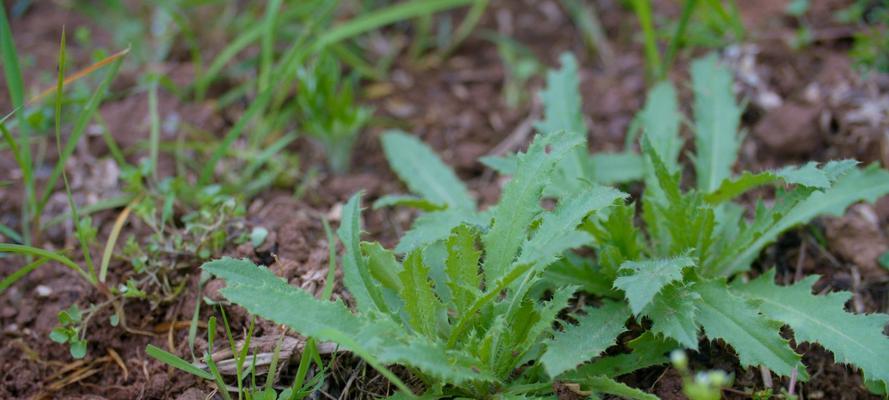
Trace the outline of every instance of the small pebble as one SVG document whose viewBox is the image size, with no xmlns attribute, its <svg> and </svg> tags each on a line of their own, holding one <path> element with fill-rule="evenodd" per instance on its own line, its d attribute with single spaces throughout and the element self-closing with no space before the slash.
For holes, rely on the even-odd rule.
<svg viewBox="0 0 889 400">
<path fill-rule="evenodd" d="M 51 288 L 47 286 L 43 285 L 38 285 L 35 290 L 38 296 L 41 297 L 49 297 L 53 292 Z"/>
</svg>

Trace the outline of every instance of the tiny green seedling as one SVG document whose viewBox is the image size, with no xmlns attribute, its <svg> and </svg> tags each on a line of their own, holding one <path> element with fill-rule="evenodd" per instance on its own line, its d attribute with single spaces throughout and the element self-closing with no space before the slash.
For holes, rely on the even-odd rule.
<svg viewBox="0 0 889 400">
<path fill-rule="evenodd" d="M 349 167 L 352 149 L 358 134 L 368 121 L 371 115 L 371 109 L 354 104 L 355 83 L 353 79 L 343 79 L 340 66 L 336 59 L 323 52 L 311 65 L 298 70 L 297 89 L 299 94 L 296 98 L 303 131 L 320 142 L 324 147 L 330 167 L 336 172 L 341 173 L 346 171 Z"/>
</svg>

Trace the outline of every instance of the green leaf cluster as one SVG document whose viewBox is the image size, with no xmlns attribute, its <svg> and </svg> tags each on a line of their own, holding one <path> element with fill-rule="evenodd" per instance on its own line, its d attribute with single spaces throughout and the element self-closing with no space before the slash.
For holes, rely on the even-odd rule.
<svg viewBox="0 0 889 400">
<path fill-rule="evenodd" d="M 452 396 L 478 398 L 553 398 L 553 381 L 576 383 L 582 392 L 646 399 L 655 397 L 615 381 L 615 377 L 667 361 L 666 354 L 679 347 L 696 350 L 701 339 L 721 339 L 737 353 L 741 366 L 763 366 L 781 375 L 808 379 L 807 369 L 780 330 L 787 325 L 798 342 L 817 342 L 833 353 L 838 361 L 861 368 L 870 387 L 885 393 L 889 375 L 883 356 L 889 354 L 889 339 L 882 332 L 889 318 L 883 315 L 854 315 L 843 310 L 849 294 L 812 295 L 814 276 L 790 286 L 776 286 L 774 269 L 751 281 L 747 276 L 762 250 L 786 231 L 822 215 L 838 215 L 855 202 L 870 201 L 889 193 L 889 172 L 873 166 L 860 169 L 854 160 L 813 163 L 771 171 L 733 173 L 741 138 L 738 131 L 741 108 L 733 96 L 731 74 L 712 55 L 693 62 L 691 73 L 694 98 L 692 171 L 683 171 L 681 121 L 677 91 L 669 81 L 655 85 L 637 119 L 641 132 L 639 154 L 633 150 L 607 156 L 628 159 L 639 167 L 628 174 L 621 163 L 597 160 L 586 152 L 586 127 L 580 111 L 576 62 L 563 56 L 563 69 L 549 73 L 544 93 L 545 117 L 537 126 L 542 130 L 524 153 L 484 161 L 511 176 L 497 204 L 479 211 L 473 198 L 454 173 L 422 142 L 400 131 L 383 134 L 383 146 L 392 168 L 413 194 L 383 197 L 374 206 L 408 205 L 424 210 L 392 251 L 377 243 L 361 242 L 360 193 L 345 205 L 338 234 L 345 248 L 341 261 L 344 281 L 355 308 L 340 301 L 319 300 L 281 280 L 264 267 L 228 258 L 206 264 L 203 268 L 228 282 L 221 294 L 249 311 L 319 340 L 334 342 L 365 359 L 398 387 L 402 395 Z M 776 198 L 748 209 L 734 200 L 758 187 L 772 187 Z M 646 187 L 640 199 L 629 203 L 627 194 L 600 184 L 640 179 Z M 412 389 L 385 366 L 399 364 L 424 385 Z M 587 258 L 571 251 L 586 247 Z M 580 291 L 588 302 L 573 302 Z M 696 177 L 689 185 L 683 176 Z"/>
<path fill-rule="evenodd" d="M 355 104 L 355 79 L 342 77 L 341 67 L 337 59 L 327 53 L 321 52 L 313 62 L 296 70 L 298 94 L 296 101 L 305 133 L 316 139 L 323 145 L 330 166 L 337 173 L 345 172 L 349 167 L 352 149 L 357 136 L 370 119 L 373 110 Z"/>
<path fill-rule="evenodd" d="M 544 274 L 543 284 L 555 288 L 578 284 L 585 291 L 608 299 L 623 300 L 637 320 L 649 320 L 652 335 L 696 350 L 701 334 L 710 339 L 722 339 L 733 348 L 744 366 L 762 365 L 781 375 L 790 376 L 794 370 L 805 380 L 807 373 L 798 356 L 779 333 L 781 326 L 791 327 L 798 341 L 818 342 L 835 354 L 838 361 L 861 367 L 870 386 L 885 391 L 889 372 L 876 354 L 889 354 L 889 339 L 882 332 L 888 317 L 881 315 L 854 315 L 843 311 L 848 296 L 821 297 L 810 294 L 815 277 L 793 286 L 794 290 L 773 285 L 774 271 L 748 284 L 745 275 L 764 248 L 788 230 L 822 215 L 841 215 L 848 206 L 860 201 L 872 202 L 889 192 L 889 172 L 873 166 L 859 168 L 854 160 L 831 161 L 823 164 L 812 162 L 771 171 L 733 173 L 741 140 L 739 128 L 742 109 L 733 96 L 731 72 L 719 64 L 714 54 L 692 63 L 693 116 L 691 125 L 695 151 L 689 155 L 695 178 L 691 187 L 683 185 L 682 149 L 686 146 L 680 132 L 681 116 L 676 88 L 668 81 L 654 85 L 637 119 L 641 129 L 641 156 L 629 150 L 619 156 L 640 162 L 639 174 L 626 175 L 627 179 L 643 179 L 646 188 L 639 204 L 615 204 L 581 227 L 594 238 L 589 247 L 596 253 L 592 261 L 568 255 L 555 262 Z M 548 87 L 542 94 L 546 116 L 538 125 L 544 138 L 557 132 L 585 145 L 587 129 L 580 111 L 576 62 L 569 56 L 562 57 L 562 69 L 548 73 Z M 554 178 L 544 183 L 544 192 L 567 204 L 578 196 L 574 188 L 592 181 L 614 182 L 600 177 L 623 173 L 624 165 L 602 163 L 603 169 L 589 169 L 591 158 L 579 147 L 559 161 Z M 751 211 L 734 200 L 759 187 L 772 187 L 776 194 L 773 202 L 758 201 Z M 518 179 L 516 156 L 483 160 L 489 165 Z M 416 221 L 430 231 L 435 228 L 434 213 L 424 214 Z M 769 297 L 777 293 L 786 296 L 780 300 Z M 762 290 L 766 282 L 775 289 Z M 390 156 L 393 166 L 401 160 Z M 595 323 L 608 325 L 606 319 Z"/>
<path fill-rule="evenodd" d="M 861 368 L 867 381 L 884 391 L 889 380 L 889 369 L 880 356 L 889 354 L 889 338 L 883 334 L 889 315 L 854 315 L 843 310 L 849 294 L 812 295 L 816 275 L 790 286 L 776 286 L 774 269 L 749 282 L 745 276 L 762 250 L 786 231 L 822 215 L 838 215 L 857 201 L 873 201 L 889 192 L 889 172 L 873 166 L 859 169 L 853 160 L 834 161 L 733 176 L 733 170 L 740 141 L 738 129 L 741 112 L 731 93 L 732 75 L 712 55 L 693 62 L 691 72 L 694 97 L 694 153 L 690 155 L 696 178 L 692 187 L 683 186 L 680 150 L 685 146 L 680 135 L 676 94 L 670 83 L 662 82 L 653 88 L 642 115 L 641 145 L 645 162 L 645 190 L 640 203 L 610 209 L 613 214 L 592 223 L 585 230 L 594 236 L 595 270 L 612 282 L 611 288 L 619 290 L 637 319 L 650 321 L 652 334 L 675 341 L 688 349 L 697 349 L 701 333 L 708 339 L 721 339 L 736 352 L 742 366 L 763 366 L 785 377 L 796 373 L 804 380 L 808 376 L 799 356 L 780 334 L 782 326 L 790 327 L 797 342 L 817 342 L 833 353 L 837 361 Z M 760 200 L 751 211 L 733 200 L 753 189 L 766 185 L 774 187 L 776 195 L 770 206 Z M 613 297 L 615 293 L 603 290 L 599 295 Z"/>
<path fill-rule="evenodd" d="M 541 207 L 542 193 L 558 169 L 559 163 L 581 144 L 565 132 L 537 137 L 526 152 L 518 155 L 515 176 L 505 188 L 499 203 L 490 212 L 478 213 L 473 210 L 473 200 L 445 164 L 432 163 L 436 169 L 421 171 L 406 165 L 397 172 L 409 181 L 408 186 L 430 203 L 447 208 L 426 215 L 461 213 L 468 218 L 443 229 L 444 234 L 414 244 L 401 254 L 377 243 L 361 242 L 360 194 L 354 196 L 344 207 L 338 235 L 345 248 L 341 261 L 345 285 L 352 297 L 354 312 L 344 302 L 320 300 L 286 283 L 264 267 L 243 260 L 223 259 L 205 264 L 203 269 L 227 281 L 221 294 L 254 314 L 288 326 L 317 340 L 334 342 L 358 355 L 387 376 L 404 394 L 416 394 L 385 367 L 400 364 L 423 382 L 424 395 L 481 398 L 500 396 L 553 396 L 552 380 L 585 362 L 599 358 L 625 328 L 631 309 L 619 302 L 607 302 L 598 307 L 568 307 L 578 287 L 569 285 L 544 297 L 539 289 L 545 269 L 570 249 L 591 244 L 592 237 L 580 227 L 599 218 L 603 211 L 627 197 L 616 189 L 586 184 L 574 197 L 561 200 L 551 211 Z M 601 393 L 636 393 L 634 389 L 615 383 L 607 370 L 590 375 Z M 426 149 L 422 144 L 399 133 L 391 133 L 385 139 L 389 148 L 409 146 Z M 426 162 L 437 157 L 420 149 L 410 154 Z M 651 346 L 660 341 L 652 336 L 641 340 Z M 652 356 L 664 358 L 664 350 Z"/>
</svg>

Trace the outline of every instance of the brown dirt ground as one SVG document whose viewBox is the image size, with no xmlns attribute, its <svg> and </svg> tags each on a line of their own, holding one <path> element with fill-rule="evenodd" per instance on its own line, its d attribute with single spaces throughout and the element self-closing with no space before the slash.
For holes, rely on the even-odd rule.
<svg viewBox="0 0 889 400">
<path fill-rule="evenodd" d="M 795 51 L 786 44 L 798 23 L 782 14 L 786 1 L 754 0 L 739 2 L 751 37 L 747 44 L 731 50 L 741 82 L 738 89 L 750 102 L 744 117 L 745 139 L 739 168 L 760 169 L 797 162 L 847 157 L 889 165 L 887 109 L 874 114 L 873 105 L 886 104 L 889 76 L 860 77 L 846 56 L 854 28 L 836 25 L 830 15 L 849 2 L 830 0 L 814 2 L 809 21 L 817 39 L 811 46 Z M 66 269 L 54 265 L 36 271 L 0 296 L 0 398 L 165 399 L 202 399 L 210 392 L 209 385 L 158 364 L 143 353 L 148 342 L 187 355 L 186 329 L 170 329 L 170 321 L 188 321 L 199 295 L 196 272 L 181 297 L 158 308 L 135 301 L 126 305 L 129 327 L 156 333 L 146 336 L 95 323 L 89 327 L 90 353 L 85 364 L 66 370 L 70 360 L 66 348 L 47 339 L 59 310 L 73 303 L 84 305 L 101 297 Z M 426 141 L 465 179 L 482 204 L 491 204 L 498 197 L 499 182 L 475 160 L 494 150 L 515 150 L 527 144 L 520 127 L 540 109 L 533 101 L 514 110 L 505 106 L 500 93 L 504 72 L 495 48 L 487 41 L 471 38 L 451 58 L 431 67 L 417 68 L 405 58 L 397 60 L 388 82 L 376 83 L 372 101 L 379 117 L 394 120 Z M 561 51 L 573 51 L 580 60 L 585 114 L 589 121 L 591 150 L 614 150 L 622 146 L 627 125 L 644 100 L 644 66 L 634 17 L 616 0 L 594 2 L 615 55 L 606 61 L 589 53 L 557 1 L 495 0 L 480 27 L 508 34 L 529 46 L 539 58 L 552 67 Z M 255 250 L 248 245 L 227 249 L 226 254 L 270 261 L 272 251 L 279 259 L 271 268 L 294 284 L 314 291 L 323 285 L 328 246 L 319 220 L 322 215 L 336 217 L 337 206 L 357 190 L 366 190 L 368 202 L 379 196 L 404 190 L 387 167 L 377 140 L 382 128 L 373 128 L 360 137 L 350 174 L 337 176 L 321 173 L 300 201 L 281 189 L 263 193 L 248 204 L 247 225 L 267 227 L 271 233 L 265 247 Z M 779 267 L 779 278 L 789 283 L 809 274 L 822 274 L 817 290 L 851 290 L 855 296 L 849 307 L 858 312 L 886 312 L 889 307 L 889 273 L 875 264 L 873 255 L 888 249 L 889 200 L 883 199 L 876 206 L 859 205 L 845 217 L 828 219 L 790 233 L 766 251 L 758 265 Z M 35 56 L 31 70 L 53 71 L 60 28 L 94 23 L 53 2 L 38 2 L 12 25 L 20 50 Z M 801 345 L 813 379 L 797 389 L 811 399 L 870 399 L 855 370 L 833 363 L 831 355 L 815 346 Z M 127 148 L 147 138 L 147 102 L 143 92 L 106 102 L 101 111 L 115 137 Z M 325 388 L 335 396 L 347 388 L 348 399 L 386 391 L 389 387 L 363 364 L 347 356 L 338 356 L 334 377 Z M 181 103 L 172 95 L 161 93 L 161 114 L 178 113 L 186 124 L 208 132 L 219 132 L 237 118 L 238 109 L 216 110 L 211 103 Z M 68 171 L 88 170 L 78 194 L 84 203 L 121 188 L 86 178 L 107 176 L 97 165 L 109 154 L 99 138 L 91 137 L 78 151 Z M 694 368 L 720 368 L 736 373 L 735 391 L 764 388 L 760 371 L 738 369 L 731 351 L 718 343 L 705 343 L 692 359 Z M 366 236 L 392 246 L 413 215 L 404 211 L 381 210 L 365 213 Z M 682 398 L 677 372 L 658 366 L 638 372 L 625 379 L 666 399 Z M 0 222 L 17 226 L 20 186 L 0 187 Z M 303 166 L 323 164 L 313 143 L 301 139 L 290 150 L 300 155 Z M 48 233 L 43 246 L 59 248 L 70 245 L 71 226 Z M 188 61 L 172 61 L 163 67 L 177 80 L 188 82 Z M 0 181 L 18 179 L 11 157 L 4 153 L 0 160 Z M 234 331 L 241 332 L 248 320 L 243 310 L 232 306 L 229 311 Z M 127 72 L 115 84 L 115 92 L 125 93 L 135 82 L 135 72 Z M 257 338 L 277 337 L 279 331 L 273 324 L 259 323 Z M 691 54 L 683 53 L 673 73 L 682 80 Z M 658 11 L 673 17 L 679 12 L 674 3 L 658 2 Z M 18 265 L 15 259 L 2 258 L 0 270 L 4 276 Z M 102 212 L 95 217 L 100 226 L 108 226 L 116 214 Z M 85 61 L 89 49 L 71 47 L 75 60 Z M 202 294 L 213 298 L 220 284 L 211 280 Z M 96 44 L 108 44 L 108 33 L 96 28 Z M 124 361 L 121 367 L 106 355 L 113 350 Z M 824 248 L 814 232 L 823 232 L 829 246 Z M 64 197 L 50 211 L 64 212 Z M 531 85 L 536 92 L 543 82 L 536 78 Z M 201 315 L 205 320 L 213 313 L 205 306 Z M 9 108 L 3 95 L 0 110 Z M 684 100 L 689 98 L 688 89 L 681 89 Z M 727 397 L 746 398 L 733 391 Z M 788 383 L 775 379 L 776 388 Z"/>
</svg>

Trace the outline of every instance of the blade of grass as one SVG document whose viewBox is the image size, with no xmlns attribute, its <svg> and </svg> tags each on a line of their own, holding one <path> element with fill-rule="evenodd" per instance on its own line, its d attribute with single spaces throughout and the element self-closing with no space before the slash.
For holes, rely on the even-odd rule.
<svg viewBox="0 0 889 400">
<path fill-rule="evenodd" d="M 217 146 L 210 158 L 203 167 L 198 183 L 202 186 L 207 184 L 212 177 L 218 162 L 224 156 L 236 139 L 238 139 L 248 124 L 258 115 L 262 114 L 269 102 L 273 94 L 273 90 L 269 90 L 260 94 L 253 102 L 233 127 L 229 131 L 223 139 Z"/>
<path fill-rule="evenodd" d="M 425 14 L 416 18 L 414 25 L 414 36 L 408 52 L 410 61 L 416 61 L 422 52 L 428 49 L 430 33 L 432 25 L 432 14 Z"/>
<path fill-rule="evenodd" d="M 231 397 L 228 392 L 227 387 L 224 382 L 223 378 L 219 372 L 217 367 L 211 355 L 214 353 L 214 346 L 216 330 L 216 318 L 211 316 L 208 323 L 208 350 L 204 356 L 204 360 L 211 372 L 211 378 L 215 381 L 219 391 L 226 400 L 231 400 Z"/>
<path fill-rule="evenodd" d="M 68 86 L 72 83 L 89 75 L 105 66 L 122 59 L 126 55 L 130 52 L 130 48 L 128 47 L 97 62 L 87 67 L 80 70 L 64 79 L 62 83 L 63 88 Z M 52 94 L 57 92 L 57 88 L 53 87 L 54 88 L 48 88 L 29 100 L 28 104 L 33 104 Z"/>
<path fill-rule="evenodd" d="M 47 262 L 47 258 L 38 258 L 38 259 L 20 268 L 0 281 L 0 295 L 10 286 L 25 276 L 29 273 Z"/>
<path fill-rule="evenodd" d="M 122 62 L 123 58 L 116 58 L 111 64 L 110 69 L 96 90 L 90 98 L 79 115 L 76 122 L 73 130 L 50 176 L 46 183 L 46 188 L 36 208 L 35 221 L 39 222 L 40 215 L 48 200 L 58 179 L 62 173 L 65 164 L 75 149 L 78 141 L 85 131 L 88 125 L 95 113 L 114 77 L 116 76 Z M 58 86 L 63 86 L 63 82 Z M 61 90 L 57 89 L 60 94 Z"/>
<path fill-rule="evenodd" d="M 195 303 L 194 311 L 193 313 L 189 328 L 187 342 L 193 359 L 197 358 L 194 353 L 194 346 L 196 339 L 199 322 L 201 304 L 204 303 L 199 295 Z M 205 272 L 201 272 L 197 294 L 203 293 L 204 284 L 209 280 L 209 276 Z"/>
<path fill-rule="evenodd" d="M 283 329 L 274 349 L 273 352 L 272 358 L 269 365 L 266 380 L 264 387 L 267 390 L 273 390 L 274 381 L 276 377 L 277 367 L 283 342 L 286 335 L 286 329 L 287 328 Z"/>
<path fill-rule="evenodd" d="M 478 24 L 486 9 L 489 3 L 489 0 L 475 0 L 472 6 L 466 16 L 457 28 L 446 48 L 438 55 L 440 59 L 444 59 L 460 45 L 472 32 Z"/>
<path fill-rule="evenodd" d="M 0 233 L 15 242 L 19 243 L 23 243 L 23 237 L 17 232 L 13 229 L 1 223 L 0 224 Z"/>
<path fill-rule="evenodd" d="M 480 0 L 415 0 L 401 3 L 363 15 L 336 26 L 317 38 L 313 47 L 314 53 L 329 45 L 402 20 L 414 18 L 424 14 L 428 14 L 477 2 Z"/>
<path fill-rule="evenodd" d="M 258 24 L 248 30 L 243 32 L 238 36 L 213 59 L 209 66 L 198 79 L 196 79 L 193 85 L 195 96 L 199 99 L 203 99 L 209 86 L 218 76 L 224 67 L 238 54 L 252 43 L 260 39 L 264 32 L 266 27 L 264 24 Z M 313 4 L 309 2 L 290 8 L 280 16 L 282 21 L 287 21 L 312 10 Z"/>
<path fill-rule="evenodd" d="M 644 50 L 647 69 L 647 73 L 650 83 L 653 83 L 661 74 L 662 69 L 659 51 L 657 45 L 653 22 L 652 12 L 650 0 L 631 0 L 632 6 L 643 32 L 644 44 Z"/>
<path fill-rule="evenodd" d="M 184 360 L 177 356 L 151 344 L 146 347 L 146 354 L 151 357 L 166 364 L 182 371 L 199 377 L 208 380 L 212 380 L 215 378 L 212 374 L 205 371 Z"/>
<path fill-rule="evenodd" d="M 263 30 L 261 42 L 260 67 L 257 92 L 264 92 L 269 86 L 271 82 L 271 72 L 273 59 L 275 32 L 275 28 L 281 4 L 281 0 L 270 0 L 266 6 L 266 13 L 263 22 Z"/>
<path fill-rule="evenodd" d="M 659 79 L 665 79 L 667 74 L 671 68 L 682 41 L 690 18 L 697 6 L 698 2 L 697 0 L 684 0 L 679 20 L 676 28 L 672 36 L 665 55 L 664 60 L 663 68 L 660 72 Z"/>
<path fill-rule="evenodd" d="M 269 146 L 254 158 L 253 158 L 244 170 L 245 172 L 243 173 L 244 179 L 252 179 L 254 174 L 276 154 L 289 144 L 297 139 L 298 135 L 294 133 L 290 133 L 276 141 L 276 142 Z M 249 182 L 243 182 L 242 185 L 245 185 Z"/>
<path fill-rule="evenodd" d="M 224 49 L 220 53 L 211 63 L 200 79 L 196 80 L 194 84 L 195 97 L 199 100 L 203 99 L 209 86 L 217 77 L 221 71 L 231 59 L 260 37 L 263 31 L 261 25 L 242 33 Z"/>
<path fill-rule="evenodd" d="M 157 172 L 158 166 L 159 145 L 160 139 L 160 120 L 157 101 L 158 80 L 155 76 L 151 81 L 148 94 L 148 98 L 150 125 L 150 130 L 149 151 L 152 176 L 156 182 L 158 178 Z"/>
<path fill-rule="evenodd" d="M 329 253 L 328 271 L 322 293 L 321 299 L 329 299 L 332 295 L 334 284 L 336 268 L 336 237 L 326 218 L 322 218 L 322 223 L 328 243 Z M 313 358 L 318 357 L 316 343 L 314 338 L 308 338 L 300 359 L 296 376 L 291 387 L 292 393 L 290 399 L 295 399 L 297 394 L 302 390 L 309 367 Z M 322 367 L 319 363 L 319 368 Z"/>
<path fill-rule="evenodd" d="M 594 7 L 590 4 L 579 0 L 561 0 L 561 2 L 568 13 L 581 33 L 584 42 L 589 51 L 597 55 L 600 60 L 606 67 L 612 64 L 614 58 L 614 54 L 603 29 Z"/>
<path fill-rule="evenodd" d="M 0 7 L 0 58 L 2 62 L 8 92 L 14 110 L 2 119 L 4 121 L 17 111 L 24 107 L 24 85 L 14 40 L 9 22 L 6 13 L 5 7 Z M 29 222 L 36 205 L 36 197 L 33 176 L 33 166 L 30 153 L 30 134 L 25 119 L 24 113 L 17 113 L 18 129 L 21 147 L 17 161 L 23 175 L 24 191 L 24 201 L 21 209 L 22 219 L 21 228 L 25 245 L 31 243 L 31 229 Z"/>
<path fill-rule="evenodd" d="M 0 253 L 13 253 L 46 258 L 60 263 L 78 273 L 92 283 L 93 283 L 92 277 L 85 272 L 80 266 L 67 257 L 58 253 L 30 246 L 6 243 L 0 243 Z"/>
<path fill-rule="evenodd" d="M 248 330 L 241 348 L 238 352 L 233 352 L 233 354 L 237 355 L 236 364 L 236 375 L 238 379 L 238 385 L 239 393 L 238 397 L 240 400 L 241 395 L 244 391 L 243 387 L 244 373 L 244 363 L 247 357 L 255 326 L 255 316 L 252 316 Z M 227 326 L 226 332 L 230 334 L 230 332 Z M 233 337 L 229 339 L 233 341 Z"/>
<path fill-rule="evenodd" d="M 119 214 L 113 225 L 105 246 L 100 266 L 99 278 L 99 282 L 103 283 L 105 282 L 112 254 L 117 240 L 120 234 L 121 230 L 129 215 L 134 205 L 138 204 L 141 198 L 136 198 Z"/>
<path fill-rule="evenodd" d="M 333 291 L 336 272 L 336 246 L 337 240 L 326 218 L 322 218 L 322 223 L 327 239 L 329 251 L 328 271 L 322 293 L 322 300 L 330 299 Z"/>
<path fill-rule="evenodd" d="M 294 400 L 298 398 L 297 396 L 303 389 L 309 366 L 311 365 L 312 359 L 317 352 L 316 345 L 314 339 L 309 338 L 306 343 L 299 363 L 297 372 L 291 387 L 291 395 L 290 400 Z"/>
<path fill-rule="evenodd" d="M 71 213 L 79 244 L 92 282 L 97 282 L 98 278 L 96 274 L 95 267 L 90 253 L 89 244 L 86 239 L 86 234 L 77 210 L 64 167 L 64 162 L 67 158 L 62 155 L 61 134 L 61 124 L 62 106 L 64 83 L 64 75 L 66 63 L 66 33 L 63 26 L 61 37 L 61 41 L 59 50 L 57 82 L 55 104 L 55 130 L 56 148 L 59 154 L 59 161 L 56 166 L 61 166 L 60 170 L 64 185 L 67 200 Z M 49 184 L 46 189 L 46 193 L 49 193 L 54 184 Z M 39 214 L 42 210 L 42 207 L 38 207 L 38 215 L 34 216 L 39 219 Z"/>
<path fill-rule="evenodd" d="M 327 47 L 340 61 L 349 66 L 351 70 L 357 73 L 361 76 L 374 80 L 381 80 L 385 79 L 385 75 L 383 71 L 378 70 L 372 65 L 364 59 L 352 49 L 346 46 L 342 43 L 335 43 Z"/>
<path fill-rule="evenodd" d="M 112 156 L 119 168 L 128 165 L 122 151 L 117 143 L 108 127 L 108 125 L 99 112 L 95 116 L 97 122 L 102 129 L 101 131 L 103 140 L 108 148 Z"/>
<path fill-rule="evenodd" d="M 87 216 L 97 212 L 112 209 L 123 207 L 127 205 L 133 199 L 133 195 L 126 194 L 106 199 L 102 199 L 88 206 L 80 208 L 78 211 L 81 216 Z M 71 217 L 71 213 L 67 212 L 56 216 L 51 219 L 44 224 L 44 227 L 51 227 L 63 222 L 67 219 Z"/>
</svg>

